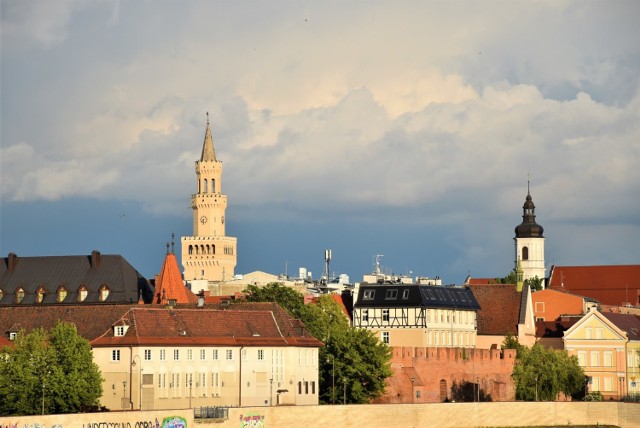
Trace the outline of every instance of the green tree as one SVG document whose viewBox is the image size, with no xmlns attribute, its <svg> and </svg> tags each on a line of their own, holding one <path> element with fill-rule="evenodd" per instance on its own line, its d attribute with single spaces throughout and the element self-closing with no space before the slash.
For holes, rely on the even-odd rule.
<svg viewBox="0 0 640 428">
<path fill-rule="evenodd" d="M 527 285 L 533 290 L 537 291 L 541 291 L 543 288 L 543 280 L 541 279 L 536 275 L 535 277 L 527 279 L 523 282 Z"/>
<path fill-rule="evenodd" d="M 253 302 L 276 302 L 290 313 L 294 317 L 299 318 L 301 309 L 304 305 L 304 298 L 302 294 L 296 290 L 281 283 L 274 282 L 261 287 L 253 285 L 250 285 L 243 291 L 246 295 L 246 301 Z"/>
<path fill-rule="evenodd" d="M 516 359 L 521 359 L 526 348 L 524 345 L 520 344 L 518 338 L 509 332 L 505 337 L 501 346 L 501 349 L 516 349 Z"/>
<path fill-rule="evenodd" d="M 577 357 L 569 356 L 567 352 L 550 349 L 536 343 L 530 348 L 524 348 L 520 357 L 517 357 L 512 376 L 516 385 L 516 399 L 525 400 L 554 401 L 561 391 L 567 395 L 572 395 L 582 391 L 585 377 L 584 372 L 578 363 Z"/>
<path fill-rule="evenodd" d="M 74 324 L 59 323 L 49 332 L 39 328 L 28 334 L 21 332 L 17 336 L 14 347 L 4 347 L 0 352 L 0 414 L 9 415 L 28 415 L 44 413 L 75 413 L 98 405 L 99 398 L 102 394 L 101 375 L 97 365 L 93 362 L 91 350 L 88 342 L 78 335 Z"/>
</svg>

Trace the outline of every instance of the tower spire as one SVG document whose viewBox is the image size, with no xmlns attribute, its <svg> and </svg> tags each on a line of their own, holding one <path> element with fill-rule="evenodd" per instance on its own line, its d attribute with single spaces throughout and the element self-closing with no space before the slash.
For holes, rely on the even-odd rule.
<svg viewBox="0 0 640 428">
<path fill-rule="evenodd" d="M 210 127 L 209 112 L 206 113 L 207 118 L 205 135 L 201 157 L 200 161 L 216 161 L 214 146 Z"/>
</svg>

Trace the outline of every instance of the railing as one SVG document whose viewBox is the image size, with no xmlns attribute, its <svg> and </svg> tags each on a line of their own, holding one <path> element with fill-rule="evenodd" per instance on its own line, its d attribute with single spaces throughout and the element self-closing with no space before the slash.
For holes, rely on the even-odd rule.
<svg viewBox="0 0 640 428">
<path fill-rule="evenodd" d="M 228 419 L 228 407 L 219 407 L 198 407 L 194 408 L 194 419 Z"/>
</svg>

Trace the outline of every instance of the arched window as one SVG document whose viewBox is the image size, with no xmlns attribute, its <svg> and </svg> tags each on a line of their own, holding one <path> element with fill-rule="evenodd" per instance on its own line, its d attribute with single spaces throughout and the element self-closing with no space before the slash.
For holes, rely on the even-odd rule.
<svg viewBox="0 0 640 428">
<path fill-rule="evenodd" d="M 87 288 L 83 285 L 79 287 L 78 292 L 78 302 L 83 302 L 86 298 L 88 294 L 88 292 Z"/>
<path fill-rule="evenodd" d="M 202 245 L 200 246 L 201 254 L 205 254 L 205 252 L 204 245 Z"/>
<path fill-rule="evenodd" d="M 191 245 L 189 245 L 188 252 L 189 255 L 192 255 L 193 253 L 193 246 Z"/>
<path fill-rule="evenodd" d="M 208 183 L 207 179 L 204 179 L 204 186 L 203 193 L 208 193 Z"/>
<path fill-rule="evenodd" d="M 210 254 L 210 246 L 208 243 L 206 246 L 206 253 L 209 254 Z"/>
<path fill-rule="evenodd" d="M 526 246 L 522 248 L 522 260 L 527 260 L 529 259 L 528 248 Z"/>
<path fill-rule="evenodd" d="M 67 295 L 67 291 L 65 287 L 64 286 L 60 286 L 57 291 L 57 302 L 60 303 L 64 301 L 66 299 Z"/>
<path fill-rule="evenodd" d="M 212 245 L 212 254 L 216 254 L 216 252 L 215 245 Z"/>
<path fill-rule="evenodd" d="M 215 179 L 211 179 L 211 191 L 212 193 L 216 193 L 215 183 Z"/>
<path fill-rule="evenodd" d="M 36 292 L 36 303 L 42 303 L 46 294 L 46 292 L 45 288 L 41 286 L 38 289 Z"/>
<path fill-rule="evenodd" d="M 22 302 L 24 298 L 25 294 L 25 293 L 23 288 L 18 288 L 15 293 L 15 300 L 16 304 L 18 304 Z"/>
<path fill-rule="evenodd" d="M 102 301 L 106 301 L 107 297 L 108 298 L 110 290 L 109 289 L 106 285 L 102 285 L 99 290 L 99 300 Z"/>
</svg>

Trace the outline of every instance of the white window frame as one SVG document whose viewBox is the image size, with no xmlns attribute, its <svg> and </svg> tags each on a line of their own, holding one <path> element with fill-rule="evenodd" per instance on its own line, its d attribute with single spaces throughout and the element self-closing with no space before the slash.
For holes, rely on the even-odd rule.
<svg viewBox="0 0 640 428">
<path fill-rule="evenodd" d="M 384 332 L 381 332 L 381 340 L 383 343 L 390 344 L 390 332 L 386 331 L 382 331 Z"/>
<path fill-rule="evenodd" d="M 121 358 L 121 354 L 119 349 L 113 349 L 112 352 L 111 357 L 111 361 L 114 362 L 119 362 Z"/>
</svg>

